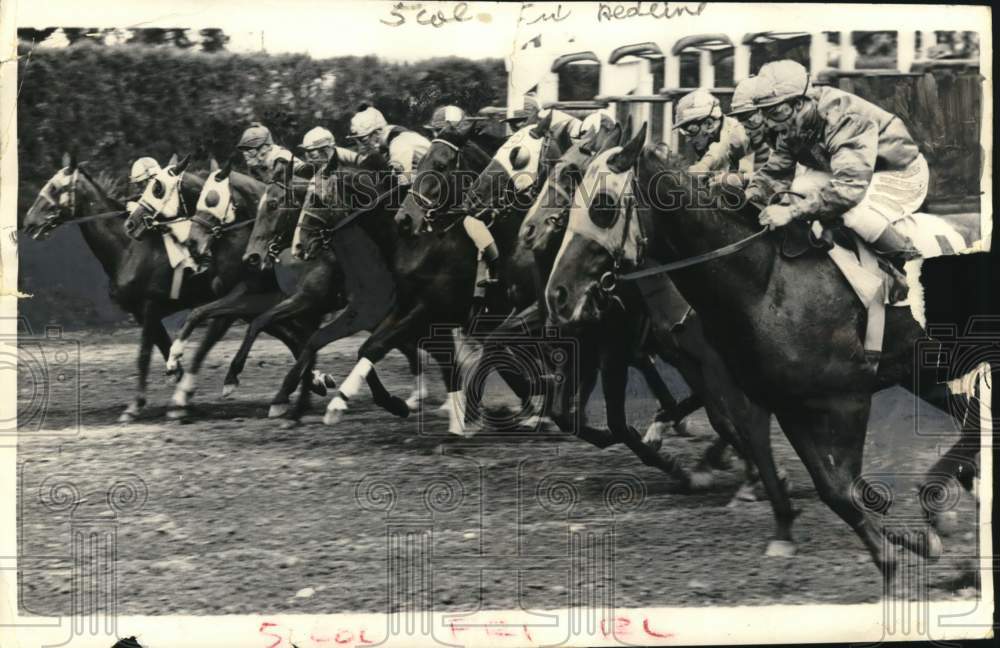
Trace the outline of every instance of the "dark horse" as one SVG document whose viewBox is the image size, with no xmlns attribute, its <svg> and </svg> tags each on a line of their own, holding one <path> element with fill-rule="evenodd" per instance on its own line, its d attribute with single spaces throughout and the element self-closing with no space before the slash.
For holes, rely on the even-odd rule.
<svg viewBox="0 0 1000 648">
<path fill-rule="evenodd" d="M 205 201 L 218 201 L 235 225 L 251 222 L 266 185 L 242 174 L 228 173 L 226 178 L 220 181 L 216 172 L 206 181 L 199 179 L 195 199 L 185 198 L 184 189 L 188 174 L 179 175 L 187 162 L 186 158 L 175 169 L 167 168 L 151 180 L 137 206 L 129 216 L 125 226 L 127 233 L 138 242 L 153 239 L 161 250 L 165 247 L 159 236 L 148 236 L 158 228 L 172 222 L 197 221 L 199 208 L 204 212 L 207 208 Z M 200 300 L 180 304 L 170 303 L 174 311 L 216 300 L 220 295 L 257 296 L 263 300 L 276 301 L 281 294 L 274 273 L 259 273 L 251 278 L 247 277 L 241 259 L 249 234 L 249 227 L 234 227 L 228 236 L 220 237 L 214 244 L 210 271 L 199 272 L 183 284 L 185 291 L 189 282 L 206 290 L 198 293 Z M 215 313 L 190 367 L 178 384 L 169 414 L 172 418 L 181 418 L 187 415 L 190 398 L 195 391 L 198 372 L 206 354 L 232 325 L 237 316 L 215 308 Z M 304 342 L 307 334 L 298 322 L 277 324 L 267 331 L 283 342 L 295 356 Z M 172 270 L 161 254 L 158 270 L 167 276 L 168 284 Z"/>
<path fill-rule="evenodd" d="M 778 236 L 758 236 L 758 208 L 746 202 L 739 190 L 708 201 L 693 197 L 697 181 L 672 159 L 666 146 L 643 148 L 641 140 L 599 155 L 587 172 L 602 178 L 603 197 L 570 216 L 570 231 L 578 231 L 562 249 L 546 290 L 551 314 L 558 322 L 587 321 L 600 315 L 601 278 L 615 268 L 616 250 L 594 242 L 604 233 L 632 225 L 626 248 L 645 236 L 651 253 L 664 260 L 676 260 L 749 240 L 739 251 L 673 272 L 674 282 L 702 319 L 706 338 L 721 354 L 740 387 L 756 402 L 774 413 L 793 447 L 808 469 L 821 499 L 856 532 L 887 579 L 895 572 L 894 544 L 934 559 L 942 553 L 942 542 L 931 524 L 895 533 L 880 522 L 892 501 L 860 474 L 872 393 L 895 384 L 915 390 L 914 345 L 926 336 L 908 308 L 887 308 L 885 344 L 877 369 L 868 361 L 863 346 L 866 312 L 827 255 L 815 254 L 789 261 L 780 254 Z M 979 426 L 963 425 L 960 442 L 937 462 L 920 488 L 920 502 L 929 521 L 936 522 L 946 490 L 973 485 Z M 952 396 L 928 374 L 919 381 L 920 396 L 948 411 L 966 411 L 969 404 L 964 396 Z M 629 189 L 634 189 L 646 209 L 628 210 Z"/>
<path fill-rule="evenodd" d="M 623 284 L 615 293 L 625 311 L 636 316 L 626 320 L 648 322 L 656 351 L 664 361 L 676 367 L 695 394 L 679 408 L 683 416 L 704 404 L 708 418 L 720 437 L 707 451 L 691 477 L 706 487 L 711 478 L 709 467 L 720 467 L 722 455 L 727 443 L 733 445 L 744 459 L 747 479 L 737 494 L 738 499 L 751 499 L 756 478 L 755 469 L 759 462 L 765 488 L 777 491 L 769 495 L 774 503 L 777 523 L 776 536 L 767 549 L 767 555 L 787 555 L 794 550 L 790 529 L 794 515 L 787 493 L 787 487 L 776 473 L 770 446 L 770 414 L 750 401 L 736 385 L 718 354 L 705 342 L 700 320 L 664 274 L 642 280 L 646 285 Z M 625 134 L 619 127 L 602 127 L 594 136 L 569 150 L 554 168 L 537 202 L 522 225 L 518 244 L 534 256 L 543 280 L 548 279 L 566 232 L 575 192 L 590 164 L 603 150 L 622 145 Z M 603 369 L 610 376 L 601 380 L 625 381 L 620 340 L 630 340 L 627 335 L 609 328 L 608 316 L 595 326 L 575 326 L 576 330 L 597 330 L 595 349 L 601 349 Z M 609 420 L 623 428 L 625 414 L 622 399 L 616 392 L 616 398 L 607 397 Z M 662 423 L 653 422 L 642 441 L 659 450 Z M 588 379 L 590 389 L 596 379 L 597 363 L 592 363 Z M 621 319 L 619 310 L 607 309 L 612 321 Z"/>
</svg>

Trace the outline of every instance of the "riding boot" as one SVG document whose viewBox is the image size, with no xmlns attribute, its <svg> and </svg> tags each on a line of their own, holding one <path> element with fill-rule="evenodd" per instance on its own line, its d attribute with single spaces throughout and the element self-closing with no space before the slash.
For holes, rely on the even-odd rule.
<svg viewBox="0 0 1000 648">
<path fill-rule="evenodd" d="M 906 262 L 920 257 L 920 252 L 914 246 L 910 238 L 901 233 L 890 224 L 876 240 L 871 243 L 872 249 L 888 263 L 882 264 L 884 269 L 894 278 L 894 285 L 890 292 L 890 302 L 894 303 L 906 300 L 908 293 L 908 288 L 904 268 Z"/>
</svg>

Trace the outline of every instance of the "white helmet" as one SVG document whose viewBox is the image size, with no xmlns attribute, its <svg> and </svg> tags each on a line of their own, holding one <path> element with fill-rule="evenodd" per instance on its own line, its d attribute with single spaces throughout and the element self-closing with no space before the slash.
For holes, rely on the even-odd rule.
<svg viewBox="0 0 1000 648">
<path fill-rule="evenodd" d="M 466 113 L 462 108 L 452 105 L 448 105 L 439 107 L 434 111 L 430 121 L 425 127 L 429 130 L 441 130 L 450 124 L 456 125 L 462 122 L 466 117 Z"/>
<path fill-rule="evenodd" d="M 721 108 L 718 99 L 705 88 L 699 88 L 681 97 L 677 104 L 673 128 L 679 128 L 690 122 L 712 116 L 721 116 Z"/>
<path fill-rule="evenodd" d="M 766 64 L 760 70 L 758 76 L 759 80 L 753 100 L 755 107 L 768 107 L 796 97 L 804 96 L 811 88 L 810 75 L 804 66 L 792 60 L 781 60 Z"/>
<path fill-rule="evenodd" d="M 331 146 L 335 145 L 335 139 L 333 134 L 325 128 L 317 126 L 306 133 L 300 146 L 306 150 L 311 150 L 327 146 Z"/>
<path fill-rule="evenodd" d="M 153 177 L 161 171 L 160 165 L 151 157 L 141 157 L 132 164 L 130 172 L 130 182 L 137 184 L 148 180 Z"/>
<path fill-rule="evenodd" d="M 381 112 L 375 108 L 370 106 L 366 106 L 352 117 L 350 125 L 351 136 L 355 138 L 364 137 L 387 126 L 387 122 Z"/>
</svg>

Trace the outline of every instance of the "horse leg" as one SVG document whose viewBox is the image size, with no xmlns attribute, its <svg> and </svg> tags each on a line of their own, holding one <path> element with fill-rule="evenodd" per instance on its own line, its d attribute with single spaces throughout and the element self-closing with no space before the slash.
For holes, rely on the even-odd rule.
<svg viewBox="0 0 1000 648">
<path fill-rule="evenodd" d="M 570 359 L 571 364 L 566 367 L 568 374 L 561 383 L 549 386 L 545 393 L 546 399 L 546 409 L 557 426 L 563 432 L 574 435 L 602 450 L 621 441 L 607 429 L 599 429 L 586 424 L 586 405 L 596 385 L 599 371 L 598 357 L 592 348 L 585 349 L 581 346 L 582 353 L 573 355 Z"/>
<path fill-rule="evenodd" d="M 202 364 L 209 351 L 225 334 L 234 322 L 235 318 L 222 316 L 213 318 L 210 322 L 198 348 L 192 360 L 192 364 L 178 383 L 171 400 L 171 404 L 167 412 L 167 417 L 174 420 L 186 418 L 189 413 L 188 407 L 192 396 L 196 389 L 198 375 Z"/>
<path fill-rule="evenodd" d="M 169 376 L 181 369 L 181 360 L 184 354 L 187 342 L 194 330 L 206 320 L 222 315 L 222 311 L 247 293 L 249 289 L 245 282 L 240 282 L 225 295 L 213 301 L 203 304 L 192 309 L 181 328 L 171 346 L 167 360 L 167 372 Z"/>
<path fill-rule="evenodd" d="M 146 301 L 143 307 L 141 320 L 142 327 L 139 352 L 137 361 L 138 377 L 137 393 L 134 399 L 120 416 L 118 420 L 119 423 L 129 423 L 135 420 L 146 403 L 146 394 L 153 341 L 160 337 L 159 328 L 166 335 L 160 317 L 159 307 L 152 301 Z"/>
<path fill-rule="evenodd" d="M 671 393 L 657 370 L 653 361 L 648 355 L 640 352 L 632 360 L 631 364 L 641 372 L 646 383 L 660 404 L 659 410 L 643 437 L 643 442 L 653 449 L 658 451 L 662 446 L 663 431 L 671 422 L 678 421 L 678 404 Z"/>
<path fill-rule="evenodd" d="M 626 404 L 627 373 L 628 367 L 624 358 L 618 353 L 607 353 L 601 367 L 601 378 L 605 401 L 608 426 L 614 436 L 626 445 L 646 465 L 660 469 L 678 481 L 681 488 L 687 490 L 696 485 L 692 480 L 692 475 L 671 455 L 662 455 L 645 444 L 636 430 L 627 423 Z"/>
<path fill-rule="evenodd" d="M 414 379 L 414 387 L 410 395 L 405 402 L 410 412 L 420 411 L 423 401 L 428 397 L 428 387 L 423 372 L 423 368 L 428 358 L 426 353 L 419 349 L 415 343 L 405 342 L 396 347 L 407 360 L 410 372 Z"/>
<path fill-rule="evenodd" d="M 223 396 L 230 396 L 239 384 L 239 375 L 244 370 L 246 361 L 253 345 L 260 333 L 275 323 L 287 320 L 294 320 L 307 317 L 315 310 L 315 306 L 302 293 L 296 293 L 263 312 L 252 320 L 245 333 L 242 343 L 231 362 L 224 383 Z"/>
<path fill-rule="evenodd" d="M 372 392 L 375 402 L 397 416 L 408 417 L 409 411 L 404 402 L 388 393 L 374 371 L 374 365 L 383 358 L 396 344 L 395 340 L 402 339 L 419 323 L 426 319 L 426 306 L 419 304 L 405 314 L 401 314 L 398 308 L 393 308 L 392 312 L 379 324 L 358 351 L 358 361 L 335 395 L 328 405 L 324 419 L 325 424 L 334 425 L 341 419 L 348 409 L 348 401 L 356 396 L 360 392 L 362 379 L 367 382 Z"/>
<path fill-rule="evenodd" d="M 821 499 L 854 530 L 860 538 L 886 580 L 891 578 L 897 566 L 893 544 L 898 543 L 928 557 L 940 556 L 941 540 L 929 525 L 920 539 L 908 533 L 898 537 L 886 533 L 879 519 L 889 508 L 890 502 L 880 488 L 873 486 L 861 477 L 862 459 L 871 399 L 869 394 L 847 394 L 827 397 L 821 402 L 783 410 L 775 413 L 787 437 L 808 470 Z"/>
<path fill-rule="evenodd" d="M 294 365 L 286 374 L 278 391 L 272 399 L 267 417 L 274 418 L 285 416 L 289 411 L 290 396 L 316 361 L 312 357 L 322 348 L 335 341 L 364 330 L 370 324 L 352 304 L 338 312 L 331 321 L 312 334 L 297 357 Z"/>
</svg>

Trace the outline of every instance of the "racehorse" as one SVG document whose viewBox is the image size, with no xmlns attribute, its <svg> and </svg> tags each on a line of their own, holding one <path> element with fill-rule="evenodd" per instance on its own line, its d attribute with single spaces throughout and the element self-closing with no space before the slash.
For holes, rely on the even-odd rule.
<svg viewBox="0 0 1000 648">
<path fill-rule="evenodd" d="M 767 548 L 767 555 L 787 555 L 794 551 L 790 527 L 795 515 L 788 497 L 787 479 L 776 472 L 770 447 L 770 414 L 750 401 L 736 386 L 720 357 L 705 341 L 700 320 L 666 277 L 661 275 L 643 280 L 648 284 L 639 290 L 620 290 L 616 293 L 624 312 L 637 314 L 636 319 L 651 319 L 652 336 L 658 341 L 657 350 L 663 360 L 675 367 L 696 394 L 684 415 L 704 404 L 708 418 L 720 437 L 707 451 L 691 475 L 705 487 L 711 478 L 709 467 L 718 467 L 726 445 L 732 445 L 744 459 L 746 479 L 733 502 L 752 497 L 758 462 L 776 514 L 776 535 Z M 589 165 L 604 150 L 624 144 L 625 132 L 618 126 L 603 126 L 595 135 L 570 149 L 554 168 L 520 230 L 519 244 L 535 257 L 542 279 L 548 278 L 565 235 L 576 189 Z M 624 420 L 623 397 L 608 399 L 609 420 Z M 662 425 L 653 424 L 641 441 L 659 450 Z M 602 341 L 623 339 L 622 333 L 609 330 L 606 316 L 595 328 L 604 333 L 597 338 Z M 624 368 L 616 359 L 620 351 L 610 350 L 604 353 L 607 370 Z M 613 377 L 620 382 L 628 377 Z"/>
<path fill-rule="evenodd" d="M 257 200 L 256 192 L 260 187 L 248 176 L 232 173 L 232 159 L 218 171 L 210 175 L 200 196 L 187 241 L 188 247 L 201 266 L 211 265 L 213 253 L 232 254 L 239 249 L 227 245 L 238 232 L 256 225 L 262 209 L 278 209 L 301 203 L 309 183 L 295 180 L 289 166 L 285 182 L 269 183 L 263 189 L 264 195 Z M 223 297 L 192 310 L 171 347 L 168 368 L 182 358 L 187 340 L 191 334 L 203 321 L 218 317 L 253 317 L 244 339 L 254 339 L 260 332 L 273 330 L 274 321 L 261 320 L 260 316 L 285 300 L 285 295 L 275 283 L 265 280 L 275 273 L 273 265 L 264 269 L 263 275 L 249 266 L 245 268 L 245 278 Z M 335 264 L 329 266 L 310 266 L 299 277 L 300 286 L 320 287 L 320 296 L 331 306 L 335 307 L 342 285 L 339 267 Z M 331 377 L 314 371 L 309 382 L 303 381 L 302 390 L 303 407 L 307 404 L 309 392 L 323 396 L 334 384 Z M 323 312 L 305 312 L 286 319 L 284 323 L 300 329 L 301 340 L 318 327 Z M 238 376 L 247 357 L 244 352 L 238 364 L 234 360 L 224 381 L 223 395 L 229 397 L 239 384 Z M 252 230 L 249 239 L 253 240 Z"/>
<path fill-rule="evenodd" d="M 36 239 L 44 239 L 60 224 L 78 222 L 85 240 L 109 277 L 111 297 L 120 307 L 134 317 L 142 329 L 138 358 L 137 394 L 118 419 L 122 424 L 135 420 L 145 405 L 152 346 L 156 346 L 166 359 L 169 351 L 170 339 L 161 321 L 163 317 L 212 298 L 211 278 L 206 275 L 189 276 L 176 300 L 170 298 L 172 274 L 162 240 L 150 237 L 135 242 L 128 237 L 125 205 L 113 196 L 76 161 L 75 157 L 68 154 L 63 159 L 64 166 L 43 187 L 24 218 L 23 230 Z M 203 184 L 202 177 L 184 171 L 187 160 L 165 171 L 174 180 L 175 200 L 182 205 L 194 205 Z M 207 352 L 208 346 L 203 343 L 195 358 Z"/>
<path fill-rule="evenodd" d="M 880 517 L 889 510 L 890 498 L 860 474 L 872 393 L 897 383 L 948 411 L 967 410 L 968 398 L 950 395 L 929 374 L 914 385 L 913 346 L 926 336 L 908 308 L 887 308 L 885 343 L 877 368 L 866 356 L 863 345 L 866 311 L 826 254 L 807 255 L 791 261 L 781 255 L 778 235 L 763 236 L 758 224 L 759 210 L 734 189 L 716 196 L 695 195 L 698 185 L 664 145 L 643 149 L 642 133 L 623 147 L 610 148 L 592 161 L 577 193 L 577 207 L 570 213 L 569 233 L 558 255 L 546 292 L 551 317 L 557 322 L 586 322 L 601 317 L 608 278 L 637 263 L 641 239 L 651 255 L 670 261 L 696 254 L 694 264 L 672 272 L 677 287 L 702 318 L 706 339 L 719 351 L 740 387 L 756 402 L 774 413 L 784 432 L 809 471 L 821 499 L 857 533 L 886 579 L 891 577 L 896 568 L 895 545 L 932 559 L 942 554 L 942 543 L 934 526 L 946 491 L 959 484 L 971 490 L 979 428 L 963 425 L 959 443 L 936 463 L 920 488 L 920 503 L 930 524 L 898 533 L 883 526 Z M 635 209 L 636 199 L 646 208 Z"/>
<path fill-rule="evenodd" d="M 125 230 L 136 242 L 148 239 L 147 234 L 167 223 L 199 218 L 197 211 L 199 205 L 205 210 L 204 200 L 221 200 L 222 193 L 228 193 L 225 210 L 236 224 L 250 221 L 256 213 L 256 208 L 266 185 L 247 176 L 229 173 L 223 181 L 218 181 L 219 171 L 214 173 L 209 183 L 199 179 L 195 199 L 183 198 L 188 174 L 180 174 L 187 162 L 186 157 L 175 169 L 167 168 L 151 180 L 138 204 L 126 221 Z M 260 273 L 247 281 L 241 259 L 249 234 L 247 226 L 230 229 L 231 234 L 215 242 L 210 271 L 204 271 L 195 275 L 208 289 L 197 303 L 189 303 L 187 307 L 204 304 L 232 291 L 238 297 L 255 294 L 262 295 L 262 301 L 277 302 L 281 294 L 274 273 Z M 197 385 L 197 376 L 205 356 L 231 326 L 237 316 L 217 308 L 191 365 L 177 386 L 167 415 L 171 418 L 184 418 Z M 295 356 L 307 335 L 297 323 L 280 323 L 268 331 L 286 345 Z M 205 186 L 212 187 L 203 200 L 202 195 Z M 169 264 L 164 260 L 163 272 L 170 272 Z"/>
</svg>

